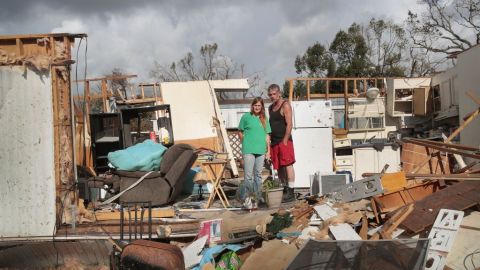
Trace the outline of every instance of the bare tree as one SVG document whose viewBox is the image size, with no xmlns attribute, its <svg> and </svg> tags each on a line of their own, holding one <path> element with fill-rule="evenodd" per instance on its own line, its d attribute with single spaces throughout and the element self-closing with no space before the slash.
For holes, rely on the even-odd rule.
<svg viewBox="0 0 480 270">
<path fill-rule="evenodd" d="M 465 50 L 480 43 L 480 0 L 458 0 L 454 1 L 440 0 L 421 0 L 426 7 L 426 12 L 419 14 L 409 11 L 407 23 L 411 31 L 411 36 L 415 45 L 430 52 L 448 54 L 457 53 Z"/>
<path fill-rule="evenodd" d="M 127 97 L 127 93 L 126 91 L 128 84 L 128 82 L 126 78 L 115 78 L 111 80 L 110 84 L 110 88 L 113 92 L 115 96 L 118 96 L 117 90 L 122 93 L 123 97 Z M 120 68 L 114 68 L 110 76 L 115 77 L 119 77 L 125 74 L 124 73 Z"/>
<path fill-rule="evenodd" d="M 178 81 L 197 80 L 228 79 L 233 78 L 237 69 L 237 64 L 230 57 L 223 55 L 217 55 L 218 47 L 217 43 L 215 43 L 202 45 L 198 56 L 200 60 L 200 63 L 196 63 L 194 54 L 191 52 L 187 53 L 183 58 L 176 62 L 172 62 L 169 66 L 163 66 L 156 61 L 155 60 L 154 67 L 150 73 L 150 75 L 160 81 Z"/>
<path fill-rule="evenodd" d="M 371 63 L 375 63 L 375 70 L 372 75 L 381 76 L 399 76 L 404 75 L 404 68 L 402 64 L 407 59 L 408 55 L 406 52 L 408 42 L 404 28 L 390 20 L 387 20 L 372 18 L 365 30 L 365 38 L 369 48 L 368 53 Z"/>
</svg>

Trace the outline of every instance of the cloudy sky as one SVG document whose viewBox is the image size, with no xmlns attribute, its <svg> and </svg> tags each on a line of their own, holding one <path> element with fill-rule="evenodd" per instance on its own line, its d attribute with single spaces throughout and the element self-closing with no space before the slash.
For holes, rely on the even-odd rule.
<svg viewBox="0 0 480 270">
<path fill-rule="evenodd" d="M 153 81 L 148 72 L 154 67 L 154 60 L 165 65 L 177 60 L 190 51 L 197 52 L 202 44 L 217 42 L 219 46 L 219 53 L 230 57 L 240 64 L 245 64 L 245 73 L 261 72 L 267 82 L 282 83 L 285 78 L 295 76 L 293 64 L 296 55 L 303 53 L 307 47 L 317 41 L 325 44 L 331 41 L 338 30 L 347 28 L 352 22 L 367 23 L 371 17 L 392 19 L 397 22 L 403 22 L 407 15 L 408 10 L 419 10 L 417 0 L 368 0 L 360 1 L 346 0 L 276 1 L 270 0 L 246 1 L 205 1 L 105 0 L 21 0 L 16 1 L 2 0 L 0 4 L 0 35 L 57 32 L 88 33 L 88 77 L 99 76 L 110 72 L 115 67 L 121 68 L 124 72 L 139 75 L 138 81 Z M 80 50 L 83 58 L 84 45 Z M 83 60 L 79 59 L 80 67 Z"/>
</svg>

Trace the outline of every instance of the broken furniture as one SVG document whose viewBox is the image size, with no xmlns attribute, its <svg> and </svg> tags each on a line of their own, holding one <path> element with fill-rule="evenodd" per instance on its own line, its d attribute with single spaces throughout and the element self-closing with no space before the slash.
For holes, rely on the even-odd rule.
<svg viewBox="0 0 480 270">
<path fill-rule="evenodd" d="M 149 132 L 154 131 L 157 135 L 162 128 L 168 132 L 168 142 L 163 144 L 167 147 L 173 145 L 174 141 L 172 128 L 170 107 L 167 103 L 163 105 L 136 107 L 125 107 L 120 109 L 120 112 L 110 113 L 94 113 L 90 114 L 90 129 L 92 140 L 92 152 L 94 169 L 96 173 L 105 173 L 108 169 L 108 162 L 107 157 L 108 153 L 128 147 L 151 137 Z M 150 127 L 148 126 L 153 125 L 151 129 L 145 130 L 145 126 Z M 132 123 L 136 120 L 136 125 L 132 128 Z M 153 124 L 145 121 L 154 121 Z"/>
<path fill-rule="evenodd" d="M 229 162 L 229 159 L 216 159 L 211 161 L 207 161 L 200 163 L 201 168 L 206 172 L 206 181 L 210 182 L 213 186 L 213 187 L 206 205 L 205 207 L 208 208 L 210 207 L 214 200 L 217 194 L 222 204 L 226 208 L 231 206 L 226 195 L 221 185 L 221 180 L 223 176 L 226 166 Z M 219 166 L 219 170 L 216 170 L 215 166 Z"/>
<path fill-rule="evenodd" d="M 109 152 L 119 150 L 124 148 L 122 130 L 119 113 L 92 113 L 90 116 L 90 120 L 92 147 L 93 166 L 96 173 L 104 173 L 109 169 L 107 156 Z"/>
<path fill-rule="evenodd" d="M 121 265 L 129 269 L 154 269 L 177 270 L 181 270 L 185 269 L 183 252 L 176 246 L 164 243 L 145 240 L 137 240 L 126 246 L 121 253 Z"/>
<path fill-rule="evenodd" d="M 411 116 L 415 115 L 420 116 L 424 116 L 430 113 L 430 108 L 431 98 L 429 94 L 431 78 L 410 78 L 407 80 L 403 78 L 389 78 L 387 81 L 387 113 L 393 117 L 406 116 Z"/>
<path fill-rule="evenodd" d="M 370 141 L 364 143 L 359 140 L 352 140 L 352 145 L 335 149 L 335 158 L 337 166 L 337 171 L 347 171 L 351 172 L 354 181 L 361 179 L 363 173 L 370 172 L 379 172 L 386 164 L 390 164 L 386 172 L 397 172 L 400 168 L 400 151 L 395 143 L 389 142 L 384 139 L 371 139 Z"/>
<path fill-rule="evenodd" d="M 143 239 L 144 235 L 147 235 L 150 241 L 152 237 L 152 211 L 151 202 L 130 202 L 128 203 L 120 203 L 120 240 L 124 240 L 127 233 L 125 228 L 128 228 L 128 241 L 130 242 L 134 239 Z M 147 218 L 146 228 L 145 229 L 144 222 L 145 218 Z"/>
<path fill-rule="evenodd" d="M 112 171 L 113 176 L 109 178 L 95 177 L 89 181 L 89 186 L 94 187 L 101 187 L 106 184 L 112 187 L 115 193 L 124 192 L 119 198 L 120 202 L 145 202 L 150 201 L 153 206 L 158 205 L 162 205 L 173 201 L 180 193 L 186 175 L 197 158 L 197 155 L 191 146 L 186 144 L 177 144 L 169 148 L 163 155 L 159 171 L 154 171 L 145 176 L 147 172 L 141 171 Z M 128 189 L 142 177 L 145 177 L 140 183 L 129 190 Z"/>
<path fill-rule="evenodd" d="M 163 145 L 168 146 L 174 145 L 174 137 L 172 127 L 170 105 L 166 104 L 161 105 L 120 108 L 123 133 L 123 140 L 126 147 L 130 146 L 139 141 L 150 138 L 150 132 L 154 131 L 157 135 L 162 128 L 167 130 L 168 134 L 168 142 Z M 153 127 L 149 130 L 145 131 L 143 126 L 149 126 L 150 123 L 145 123 L 145 121 L 153 121 Z M 133 123 L 136 119 L 136 126 L 133 128 Z"/>
</svg>

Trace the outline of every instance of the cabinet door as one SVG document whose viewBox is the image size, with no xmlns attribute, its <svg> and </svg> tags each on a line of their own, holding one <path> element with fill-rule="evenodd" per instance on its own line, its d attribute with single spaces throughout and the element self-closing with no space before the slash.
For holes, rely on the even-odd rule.
<svg viewBox="0 0 480 270">
<path fill-rule="evenodd" d="M 416 88 L 414 89 L 413 98 L 413 109 L 414 115 L 423 116 L 427 115 L 431 110 L 431 104 L 429 96 L 429 87 L 424 87 L 426 88 Z"/>
</svg>

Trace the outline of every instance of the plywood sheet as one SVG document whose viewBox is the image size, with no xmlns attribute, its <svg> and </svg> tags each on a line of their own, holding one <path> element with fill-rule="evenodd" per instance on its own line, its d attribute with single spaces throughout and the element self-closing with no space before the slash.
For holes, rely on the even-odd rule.
<svg viewBox="0 0 480 270">
<path fill-rule="evenodd" d="M 211 119 L 216 116 L 213 104 L 213 101 L 209 85 L 207 81 L 198 81 L 196 82 L 169 82 L 161 84 L 161 92 L 164 103 L 170 105 L 172 113 L 172 123 L 175 140 L 186 140 L 213 137 L 218 135 Z"/>
<path fill-rule="evenodd" d="M 51 78 L 49 74 L 38 75 L 30 70 L 19 67 L 12 67 L 0 66 L 0 186 L 0 221 L 0 237 L 8 237 L 45 236 L 52 235 L 55 222 L 55 183 L 54 160 L 54 131 Z"/>
<path fill-rule="evenodd" d="M 391 173 L 386 173 L 381 177 L 381 181 L 383 189 L 388 191 L 389 190 L 396 190 L 405 187 L 407 184 L 406 176 L 404 171 L 399 171 L 401 172 Z"/>
<path fill-rule="evenodd" d="M 467 209 L 480 203 L 480 182 L 475 182 L 465 182 L 459 183 L 438 191 L 431 195 L 426 197 L 425 198 L 414 203 L 414 210 L 402 223 L 400 226 L 412 232 L 417 233 L 433 225 L 434 222 L 441 208 L 456 210 L 462 210 Z"/>
</svg>

